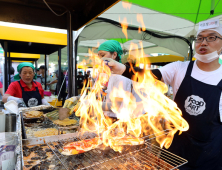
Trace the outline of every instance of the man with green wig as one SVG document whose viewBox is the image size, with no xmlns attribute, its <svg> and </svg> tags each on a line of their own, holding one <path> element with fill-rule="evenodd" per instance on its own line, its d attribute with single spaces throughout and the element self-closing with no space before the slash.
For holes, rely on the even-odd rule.
<svg viewBox="0 0 222 170">
<path fill-rule="evenodd" d="M 123 53 L 121 46 L 119 42 L 115 40 L 109 40 L 105 42 L 100 45 L 98 49 L 98 56 L 101 58 L 105 57 L 107 58 L 111 58 L 119 62 L 121 62 L 121 56 Z"/>
<path fill-rule="evenodd" d="M 14 79 L 18 81 L 16 81 L 11 83 L 8 88 L 6 92 L 3 97 L 3 102 L 5 103 L 11 100 L 13 100 L 17 102 L 18 104 L 23 103 L 28 107 L 31 107 L 43 104 L 44 105 L 49 105 L 49 104 L 44 98 L 44 89 L 43 91 L 41 84 L 38 82 L 32 80 L 37 78 L 36 77 L 34 70 L 34 67 L 32 63 L 24 62 L 25 63 L 20 63 L 17 68 L 18 74 L 17 73 L 14 77 Z"/>
</svg>

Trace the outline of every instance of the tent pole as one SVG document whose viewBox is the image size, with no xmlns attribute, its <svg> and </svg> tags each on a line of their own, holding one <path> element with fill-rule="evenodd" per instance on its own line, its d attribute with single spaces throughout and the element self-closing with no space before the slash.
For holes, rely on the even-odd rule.
<svg viewBox="0 0 222 170">
<path fill-rule="evenodd" d="M 192 61 L 193 55 L 193 50 L 192 45 L 195 39 L 194 35 L 191 35 L 190 38 L 190 42 L 191 46 L 190 44 L 189 56 L 189 60 Z"/>
<path fill-rule="evenodd" d="M 67 42 L 68 40 L 67 44 L 67 48 L 68 52 L 67 51 L 68 56 L 67 54 L 68 60 L 67 58 L 68 62 L 68 97 L 72 97 L 75 92 L 75 88 L 72 87 L 75 87 L 75 82 L 73 82 L 73 77 L 74 75 L 75 77 L 75 72 L 73 76 L 73 38 L 72 20 L 72 16 L 71 12 L 68 12 L 67 15 Z M 72 84 L 73 83 L 73 86 Z"/>
<path fill-rule="evenodd" d="M 4 78 L 4 91 L 5 93 L 8 87 L 8 60 L 7 56 L 8 52 L 8 42 L 6 41 L 4 41 L 4 51 L 5 63 Z"/>
<path fill-rule="evenodd" d="M 77 96 L 78 96 L 77 87 L 77 57 L 78 43 L 78 37 L 75 41 L 75 46 L 74 51 L 75 49 L 75 55 L 74 60 L 75 58 L 74 63 L 75 61 L 74 68 L 74 76 L 73 74 L 74 78 L 73 76 L 74 80 L 74 85 L 75 91 L 74 95 Z"/>
<path fill-rule="evenodd" d="M 44 87 L 45 85 L 45 90 L 47 90 L 46 82 L 47 84 L 46 80 L 47 82 L 47 73 L 46 75 L 47 71 L 47 57 L 46 53 L 44 57 L 45 67 L 45 75 L 44 79 L 45 77 L 45 82 Z"/>
<path fill-rule="evenodd" d="M 37 60 L 35 60 L 35 71 L 37 74 L 37 66 L 38 68 L 37 64 Z"/>
<path fill-rule="evenodd" d="M 8 85 L 11 83 L 10 72 L 11 63 L 10 52 L 8 52 L 8 83 L 9 81 Z"/>
<path fill-rule="evenodd" d="M 58 86 L 56 87 L 62 88 L 61 85 L 61 48 L 59 48 L 58 51 Z M 59 89 L 56 90 L 59 91 Z M 56 91 L 56 93 L 57 93 L 57 92 Z M 61 95 L 60 94 L 60 96 L 61 96 Z"/>
</svg>

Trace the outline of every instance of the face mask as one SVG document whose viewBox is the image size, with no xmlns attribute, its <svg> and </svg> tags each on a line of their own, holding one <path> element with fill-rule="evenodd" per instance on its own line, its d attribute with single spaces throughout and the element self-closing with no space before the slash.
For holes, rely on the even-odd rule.
<svg viewBox="0 0 222 170">
<path fill-rule="evenodd" d="M 214 51 L 214 52 L 207 54 L 202 55 L 197 53 L 195 53 L 194 57 L 198 60 L 204 63 L 209 63 L 217 59 L 218 57 L 219 59 L 219 56 L 218 51 Z M 219 52 L 221 49 L 220 47 L 220 49 Z"/>
</svg>

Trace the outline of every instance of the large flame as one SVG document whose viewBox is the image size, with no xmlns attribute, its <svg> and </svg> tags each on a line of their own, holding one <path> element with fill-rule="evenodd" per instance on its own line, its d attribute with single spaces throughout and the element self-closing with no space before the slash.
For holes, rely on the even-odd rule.
<svg viewBox="0 0 222 170">
<path fill-rule="evenodd" d="M 129 9 L 129 11 L 132 5 L 131 3 L 122 1 L 122 5 L 125 9 Z"/>
<path fill-rule="evenodd" d="M 137 14 L 137 20 L 141 25 L 142 27 L 142 31 L 145 31 L 146 29 L 143 19 L 143 15 L 141 14 Z M 141 29 L 139 26 L 139 31 L 140 33 Z"/>
<path fill-rule="evenodd" d="M 127 40 L 128 38 L 127 30 L 128 26 L 127 19 L 125 16 L 122 22 L 119 17 L 119 22 L 121 23 L 122 31 L 124 34 Z"/>
<path fill-rule="evenodd" d="M 137 44 L 131 44 L 129 54 L 130 56 L 132 50 L 134 50 L 134 55 L 136 60 L 136 64 L 143 64 L 144 68 L 143 72 L 136 72 L 131 66 L 131 70 L 135 73 L 132 79 L 132 91 L 125 91 L 121 83 L 118 88 L 113 88 L 109 96 L 112 104 L 111 110 L 117 115 L 117 121 L 105 116 L 102 107 L 102 98 L 103 92 L 102 90 L 104 86 L 109 80 L 111 73 L 110 68 L 103 62 L 100 59 L 93 51 L 89 51 L 90 55 L 90 59 L 94 64 L 93 72 L 96 80 L 90 92 L 86 95 L 86 89 L 84 89 L 81 98 L 80 97 L 81 104 L 79 108 L 76 112 L 76 116 L 80 116 L 81 133 L 90 132 L 96 133 L 103 140 L 103 144 L 112 148 L 116 151 L 121 151 L 125 144 L 141 143 L 141 137 L 152 135 L 154 135 L 156 140 L 161 147 L 169 148 L 172 142 L 174 135 L 177 131 L 187 131 L 189 127 L 188 123 L 183 119 L 181 110 L 178 108 L 176 103 L 164 95 L 168 90 L 167 86 L 163 82 L 156 80 L 146 65 L 150 65 L 148 60 L 144 56 L 142 41 L 140 43 L 140 52 Z M 96 66 L 96 63 L 103 63 Z M 120 98 L 116 96 L 122 96 Z M 165 133 L 167 129 L 168 133 Z"/>
</svg>

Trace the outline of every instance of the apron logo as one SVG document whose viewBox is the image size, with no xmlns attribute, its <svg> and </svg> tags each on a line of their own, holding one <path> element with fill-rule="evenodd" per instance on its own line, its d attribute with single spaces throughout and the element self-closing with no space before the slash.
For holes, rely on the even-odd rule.
<svg viewBox="0 0 222 170">
<path fill-rule="evenodd" d="M 192 95 L 190 97 L 189 95 L 185 101 L 185 105 L 184 105 L 186 112 L 190 114 L 191 115 L 197 116 L 198 115 L 202 114 L 203 112 L 206 108 L 206 104 L 203 99 L 198 96 Z"/>
<path fill-rule="evenodd" d="M 31 107 L 39 105 L 38 104 L 38 100 L 35 98 L 30 98 L 28 101 L 28 107 Z"/>
</svg>

